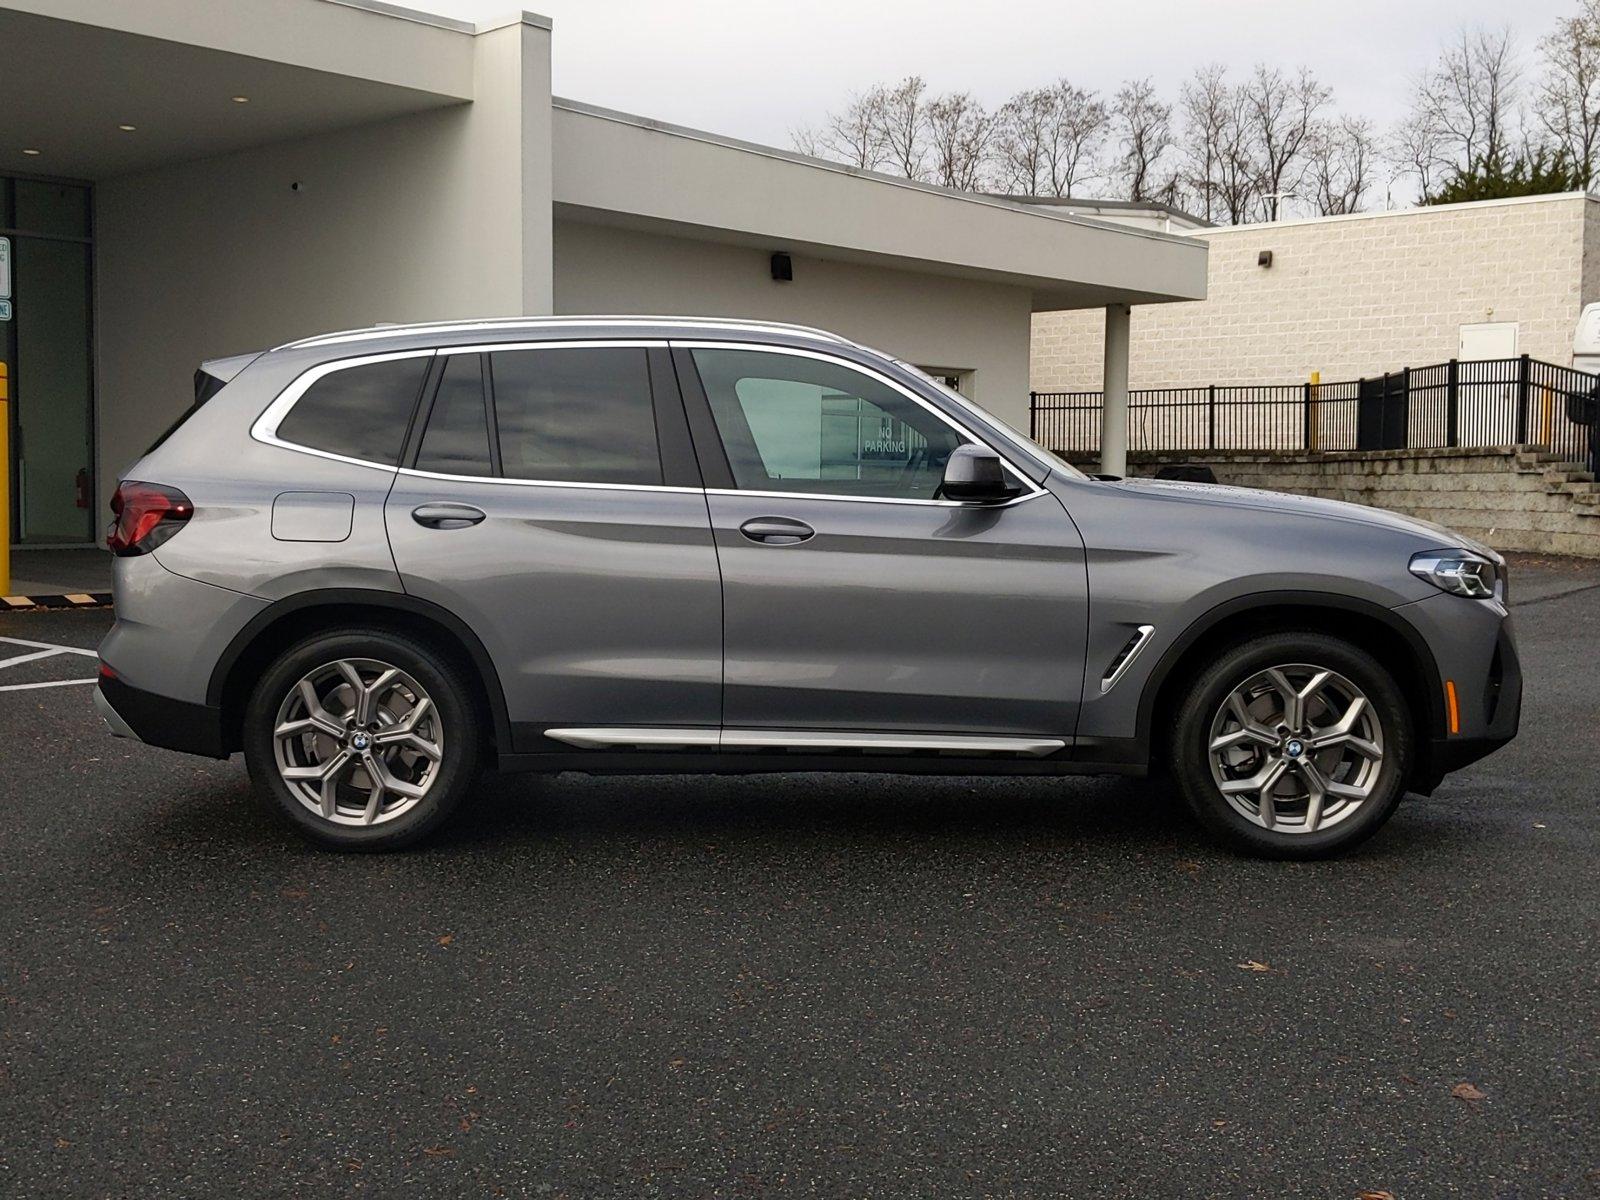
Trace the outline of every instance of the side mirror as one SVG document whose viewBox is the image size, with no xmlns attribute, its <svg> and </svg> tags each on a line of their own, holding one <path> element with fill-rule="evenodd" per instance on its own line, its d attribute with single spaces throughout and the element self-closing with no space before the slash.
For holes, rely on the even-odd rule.
<svg viewBox="0 0 1600 1200">
<path fill-rule="evenodd" d="M 943 499 L 976 502 L 999 501 L 1013 497 L 1018 491 L 1007 484 L 1000 458 L 993 450 L 977 445 L 963 444 L 952 452 L 947 462 L 938 494 Z"/>
</svg>

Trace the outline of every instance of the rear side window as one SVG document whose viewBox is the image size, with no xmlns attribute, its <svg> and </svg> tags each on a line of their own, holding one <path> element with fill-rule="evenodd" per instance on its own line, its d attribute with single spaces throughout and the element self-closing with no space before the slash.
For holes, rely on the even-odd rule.
<svg viewBox="0 0 1600 1200">
<path fill-rule="evenodd" d="M 385 465 L 397 464 L 412 412 L 420 394 L 430 357 L 419 356 L 362 364 L 330 372 L 312 384 L 278 425 L 276 435 L 280 440 L 339 455 Z"/>
<path fill-rule="evenodd" d="M 508 478 L 595 483 L 660 484 L 663 479 L 645 349 L 636 347 L 573 347 L 496 352 L 490 355 L 492 390 L 503 474 Z"/>
<path fill-rule="evenodd" d="M 473 353 L 446 356 L 444 369 L 417 457 L 416 469 L 444 474 L 473 476 L 493 475 L 482 375 L 481 356 Z"/>
</svg>

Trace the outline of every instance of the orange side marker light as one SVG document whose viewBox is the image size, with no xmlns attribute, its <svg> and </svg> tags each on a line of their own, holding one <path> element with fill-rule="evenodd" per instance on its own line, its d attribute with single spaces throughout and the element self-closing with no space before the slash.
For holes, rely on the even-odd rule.
<svg viewBox="0 0 1600 1200">
<path fill-rule="evenodd" d="M 1445 680 L 1445 687 L 1447 703 L 1449 733 L 1453 735 L 1458 734 L 1460 727 L 1459 708 L 1456 687 L 1453 680 Z"/>
</svg>

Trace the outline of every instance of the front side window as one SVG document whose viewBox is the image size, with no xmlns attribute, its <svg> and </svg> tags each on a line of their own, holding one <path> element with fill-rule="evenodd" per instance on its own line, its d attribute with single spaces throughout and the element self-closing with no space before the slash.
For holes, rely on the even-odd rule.
<svg viewBox="0 0 1600 1200">
<path fill-rule="evenodd" d="M 392 466 L 398 463 L 404 439 L 430 360 L 426 354 L 399 359 L 366 363 L 329 372 L 312 384 L 278 425 L 275 435 L 282 441 L 369 462 Z"/>
<path fill-rule="evenodd" d="M 490 355 L 493 400 L 504 476 L 508 478 L 610 484 L 660 485 L 663 479 L 645 349 L 636 347 L 562 347 L 496 352 Z"/>
<path fill-rule="evenodd" d="M 932 412 L 890 386 L 842 364 L 778 352 L 726 349 L 695 349 L 692 354 L 730 461 L 736 485 L 741 489 L 893 498 L 934 499 L 951 452 L 967 440 Z"/>
</svg>

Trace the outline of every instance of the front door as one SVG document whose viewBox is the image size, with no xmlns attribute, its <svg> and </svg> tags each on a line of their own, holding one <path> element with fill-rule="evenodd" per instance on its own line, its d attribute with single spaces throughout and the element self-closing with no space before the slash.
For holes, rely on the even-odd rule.
<svg viewBox="0 0 1600 1200">
<path fill-rule="evenodd" d="M 1003 506 L 963 505 L 936 498 L 944 464 L 955 446 L 973 440 L 907 389 L 875 373 L 820 354 L 701 344 L 674 349 L 708 484 L 716 472 L 731 486 L 708 488 L 707 500 L 722 570 L 724 605 L 724 723 L 726 730 L 867 731 L 1071 740 L 1082 693 L 1087 580 L 1081 539 L 1057 499 L 1018 476 L 1019 498 Z"/>
<path fill-rule="evenodd" d="M 637 345 L 571 345 L 440 352 L 431 406 L 425 408 L 385 509 L 390 540 L 405 589 L 457 613 L 477 633 L 494 661 L 508 704 L 516 749 L 526 752 L 569 750 L 593 727 L 680 728 L 688 744 L 715 744 L 721 701 L 721 599 L 716 554 L 666 350 Z M 663 397 L 659 422 L 652 391 Z"/>
</svg>

